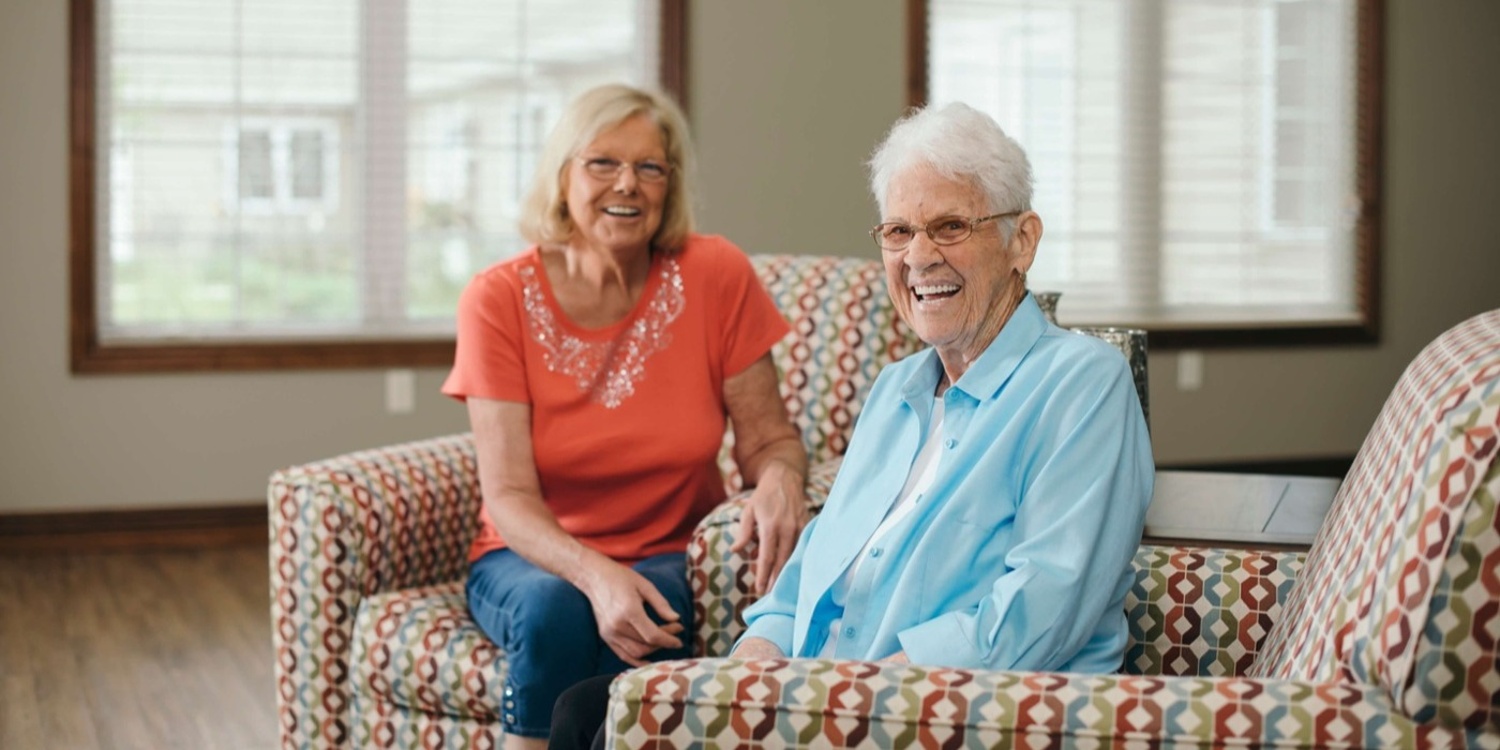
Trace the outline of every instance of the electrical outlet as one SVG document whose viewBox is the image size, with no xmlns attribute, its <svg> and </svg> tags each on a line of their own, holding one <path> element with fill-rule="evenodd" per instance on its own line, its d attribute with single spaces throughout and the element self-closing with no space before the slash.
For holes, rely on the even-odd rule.
<svg viewBox="0 0 1500 750">
<path fill-rule="evenodd" d="M 414 411 L 414 371 L 409 369 L 394 369 L 386 371 L 386 410 L 392 414 L 406 414 Z"/>
<path fill-rule="evenodd" d="M 1204 358 L 1201 351 L 1193 350 L 1182 350 L 1177 357 L 1177 386 L 1180 391 L 1196 391 L 1202 387 L 1204 374 Z"/>
</svg>

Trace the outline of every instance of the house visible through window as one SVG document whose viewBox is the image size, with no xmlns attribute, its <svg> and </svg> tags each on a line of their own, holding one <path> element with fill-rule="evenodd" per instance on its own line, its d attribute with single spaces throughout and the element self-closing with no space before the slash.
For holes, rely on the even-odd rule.
<svg viewBox="0 0 1500 750">
<path fill-rule="evenodd" d="M 1181 339 L 1207 345 L 1226 338 L 1205 330 L 1322 328 L 1367 332 L 1371 327 L 1375 205 L 1370 170 L 1378 170 L 1359 97 L 1368 95 L 1369 35 L 1360 35 L 1360 20 L 1379 5 L 1369 0 L 925 0 L 928 103 L 962 100 L 993 115 L 1028 150 L 1035 176 L 1034 206 L 1045 222 L 1044 238 L 1028 282 L 1033 289 L 1063 291 L 1058 313 L 1063 322 L 1141 326 L 1155 331 L 1198 332 Z"/>
<path fill-rule="evenodd" d="M 226 139 L 233 168 L 226 171 L 226 183 L 234 187 L 225 198 L 226 202 L 252 214 L 334 212 L 338 210 L 337 181 L 331 177 L 338 173 L 338 149 L 335 123 L 324 124 L 291 122 L 278 124 L 247 123 L 231 129 Z"/>
<path fill-rule="evenodd" d="M 516 229 L 518 204 L 532 177 L 541 143 L 570 98 L 590 86 L 614 80 L 654 86 L 680 83 L 680 42 L 666 39 L 664 29 L 680 27 L 681 0 L 558 0 L 550 2 L 455 0 L 93 0 L 73 23 L 93 32 L 87 54 L 92 74 L 73 77 L 89 93 L 92 207 L 83 240 L 89 249 L 80 268 L 94 292 L 82 308 L 86 339 L 74 356 L 142 359 L 158 346 L 176 347 L 153 367 L 171 367 L 194 356 L 180 349 L 312 343 L 451 341 L 456 298 L 473 273 L 524 248 Z M 270 367 L 287 358 L 282 352 L 260 362 Z"/>
</svg>

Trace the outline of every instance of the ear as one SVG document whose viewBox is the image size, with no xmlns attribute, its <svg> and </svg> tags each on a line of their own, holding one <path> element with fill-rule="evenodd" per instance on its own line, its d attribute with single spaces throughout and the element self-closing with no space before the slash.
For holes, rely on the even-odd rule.
<svg viewBox="0 0 1500 750">
<path fill-rule="evenodd" d="M 1037 248 L 1043 233 L 1043 224 L 1039 215 L 1033 211 L 1027 211 L 1017 217 L 1015 227 L 1011 241 L 1011 250 L 1016 253 L 1017 270 L 1023 273 L 1028 272 L 1034 262 Z"/>
</svg>

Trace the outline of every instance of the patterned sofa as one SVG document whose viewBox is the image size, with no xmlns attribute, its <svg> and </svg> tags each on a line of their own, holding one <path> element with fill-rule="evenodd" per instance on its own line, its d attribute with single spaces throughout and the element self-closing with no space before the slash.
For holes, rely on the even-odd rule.
<svg viewBox="0 0 1500 750">
<path fill-rule="evenodd" d="M 612 748 L 738 747 L 1295 748 L 1500 748 L 1500 359 L 1499 309 L 1473 318 L 1441 335 L 1415 358 L 1397 384 L 1365 441 L 1308 554 L 1142 546 L 1135 559 L 1136 583 L 1127 601 L 1131 639 L 1123 675 L 1094 676 L 893 666 L 851 661 L 695 659 L 658 664 L 628 672 L 612 686 L 609 726 Z M 732 502 L 705 521 L 690 551 L 702 653 L 720 658 L 743 627 L 736 615 L 748 602 L 746 565 L 727 552 L 737 508 Z M 825 490 L 834 468 L 825 464 L 813 484 Z"/>
</svg>

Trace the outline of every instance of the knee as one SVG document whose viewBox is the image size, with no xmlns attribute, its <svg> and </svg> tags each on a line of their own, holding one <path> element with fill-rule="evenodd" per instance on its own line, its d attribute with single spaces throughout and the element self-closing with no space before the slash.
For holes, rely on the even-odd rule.
<svg viewBox="0 0 1500 750">
<path fill-rule="evenodd" d="M 515 594 L 508 628 L 511 639 L 510 648 L 531 649 L 551 644 L 575 649 L 583 638 L 594 636 L 596 630 L 591 604 L 585 595 L 574 586 L 558 578 L 536 582 Z"/>
</svg>

